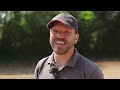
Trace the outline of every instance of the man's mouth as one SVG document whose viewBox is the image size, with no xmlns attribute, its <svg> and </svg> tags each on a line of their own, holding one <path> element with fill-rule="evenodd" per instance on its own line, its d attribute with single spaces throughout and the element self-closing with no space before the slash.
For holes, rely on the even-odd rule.
<svg viewBox="0 0 120 90">
<path fill-rule="evenodd" d="M 62 41 L 56 41 L 54 42 L 58 45 L 64 45 L 66 43 Z"/>
</svg>

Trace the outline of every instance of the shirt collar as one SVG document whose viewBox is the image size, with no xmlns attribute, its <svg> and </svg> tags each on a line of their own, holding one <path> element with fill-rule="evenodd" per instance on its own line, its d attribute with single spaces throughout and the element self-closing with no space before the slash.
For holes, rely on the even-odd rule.
<svg viewBox="0 0 120 90">
<path fill-rule="evenodd" d="M 78 59 L 78 52 L 76 48 L 75 47 L 74 52 L 72 56 L 66 65 L 67 66 L 73 67 L 73 69 Z"/>
<path fill-rule="evenodd" d="M 48 62 L 48 64 L 53 63 L 54 57 L 53 58 L 53 53 L 49 56 L 48 60 L 47 64 Z"/>
<path fill-rule="evenodd" d="M 76 48 L 75 47 L 74 52 L 72 56 L 68 62 L 67 62 L 66 66 L 73 67 L 73 69 L 78 59 L 78 54 L 79 54 Z M 55 62 L 54 61 L 53 52 L 48 59 L 48 64 Z"/>
</svg>

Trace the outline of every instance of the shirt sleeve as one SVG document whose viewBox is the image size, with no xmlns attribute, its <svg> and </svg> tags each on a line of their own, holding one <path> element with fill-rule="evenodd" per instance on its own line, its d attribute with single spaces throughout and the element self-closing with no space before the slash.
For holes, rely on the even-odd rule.
<svg viewBox="0 0 120 90">
<path fill-rule="evenodd" d="M 94 71 L 90 77 L 90 79 L 104 79 L 104 77 L 103 73 L 101 69 L 98 69 Z"/>
</svg>

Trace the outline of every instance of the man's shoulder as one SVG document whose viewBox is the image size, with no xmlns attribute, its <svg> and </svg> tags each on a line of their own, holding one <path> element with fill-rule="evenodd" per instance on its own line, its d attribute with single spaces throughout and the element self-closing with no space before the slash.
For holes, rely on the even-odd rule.
<svg viewBox="0 0 120 90">
<path fill-rule="evenodd" d="M 99 68 L 99 67 L 96 63 L 91 60 L 80 54 L 80 59 L 82 64 L 83 63 L 82 65 L 86 65 L 84 66 L 94 68 Z"/>
<path fill-rule="evenodd" d="M 38 63 L 39 64 L 43 63 L 43 62 L 49 58 L 49 56 L 48 56 L 46 57 L 45 57 L 39 60 Z"/>
<path fill-rule="evenodd" d="M 40 78 L 38 77 L 43 68 L 45 63 L 47 60 L 49 56 L 48 56 L 46 57 L 45 57 L 39 60 L 36 66 L 35 71 L 35 78 Z"/>
<path fill-rule="evenodd" d="M 87 73 L 85 74 L 86 78 L 94 78 L 99 79 L 100 78 L 104 78 L 102 71 L 102 69 L 94 62 L 87 58 L 83 56 L 81 56 L 80 60 L 80 64 L 82 69 L 84 73 Z"/>
</svg>

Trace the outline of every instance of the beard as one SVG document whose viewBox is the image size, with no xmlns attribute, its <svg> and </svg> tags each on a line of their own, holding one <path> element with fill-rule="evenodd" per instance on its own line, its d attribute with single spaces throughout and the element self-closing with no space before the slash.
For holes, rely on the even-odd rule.
<svg viewBox="0 0 120 90">
<path fill-rule="evenodd" d="M 74 47 L 74 43 L 73 42 L 75 41 L 71 40 L 72 41 L 68 42 L 64 39 L 56 39 L 52 41 L 50 41 L 50 44 L 54 52 L 59 55 L 63 55 L 67 53 L 70 49 Z M 57 46 L 56 41 L 64 42 L 64 45 L 58 45 Z"/>
</svg>

